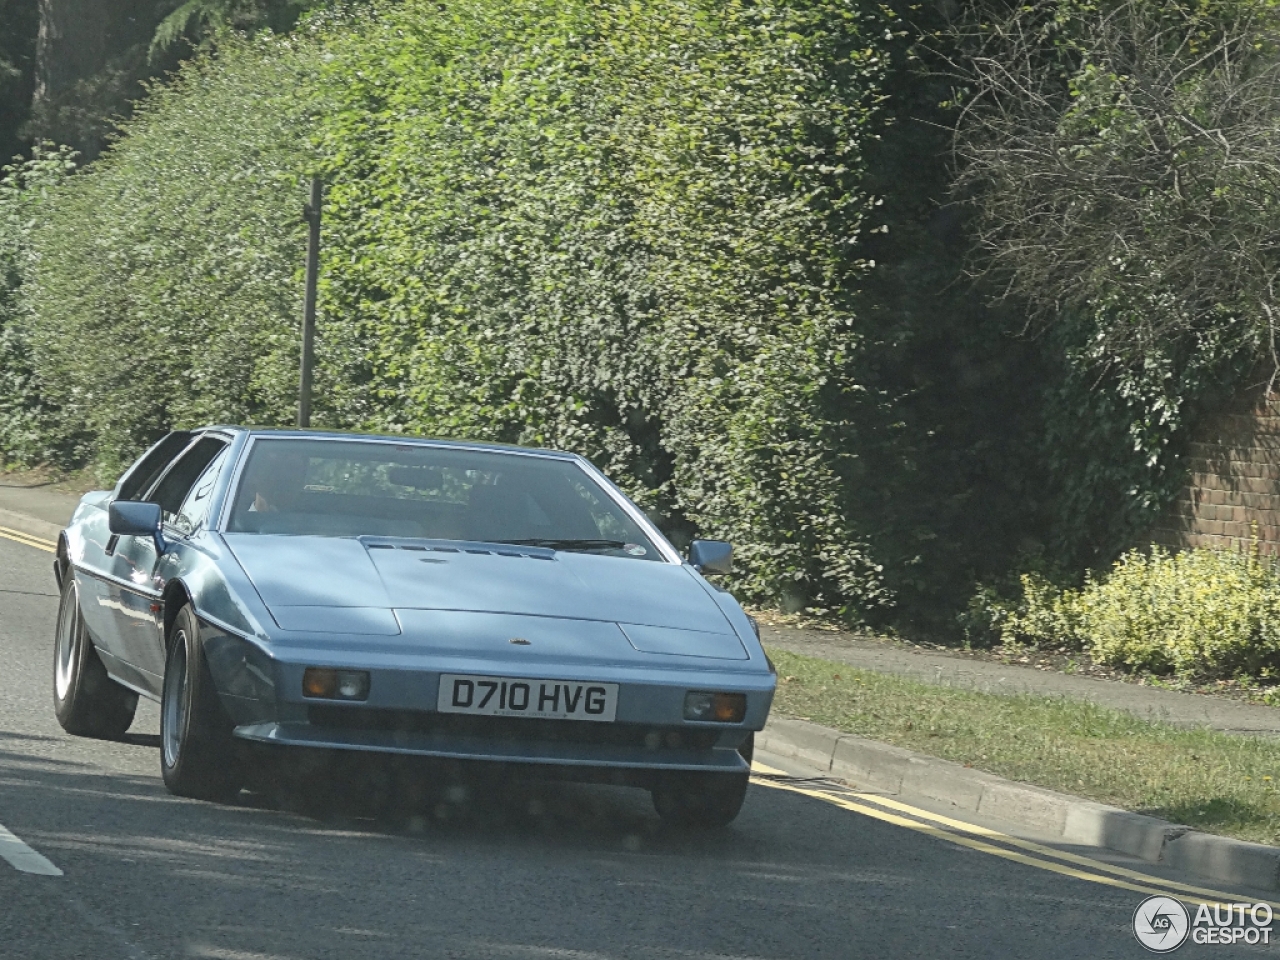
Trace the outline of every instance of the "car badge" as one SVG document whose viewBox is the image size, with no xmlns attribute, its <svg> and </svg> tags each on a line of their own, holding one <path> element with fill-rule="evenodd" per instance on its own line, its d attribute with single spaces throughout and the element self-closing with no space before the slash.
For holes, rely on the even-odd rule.
<svg viewBox="0 0 1280 960">
<path fill-rule="evenodd" d="M 510 643 L 516 645 L 529 645 L 532 643 L 527 639 L 519 637 L 514 637 L 509 640 Z"/>
</svg>

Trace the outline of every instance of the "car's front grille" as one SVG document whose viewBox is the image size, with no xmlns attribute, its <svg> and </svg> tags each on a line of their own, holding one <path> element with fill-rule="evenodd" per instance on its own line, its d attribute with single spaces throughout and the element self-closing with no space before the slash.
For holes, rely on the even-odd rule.
<svg viewBox="0 0 1280 960">
<path fill-rule="evenodd" d="M 686 749 L 710 749 L 719 737 L 719 730 L 653 726 L 640 724 L 477 716 L 423 711 L 386 710 L 351 706 L 311 705 L 308 709 L 308 721 L 314 726 L 355 730 L 401 731 L 408 733 L 436 733 L 495 741 L 530 743 L 569 743 L 641 747 L 649 750 Z"/>
</svg>

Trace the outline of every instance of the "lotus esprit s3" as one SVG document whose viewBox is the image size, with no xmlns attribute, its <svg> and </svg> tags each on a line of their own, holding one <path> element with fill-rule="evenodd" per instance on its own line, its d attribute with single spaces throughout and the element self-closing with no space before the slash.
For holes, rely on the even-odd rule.
<svg viewBox="0 0 1280 960">
<path fill-rule="evenodd" d="M 396 754 L 533 767 L 551 776 L 630 784 L 649 789 L 663 818 L 688 825 L 717 826 L 736 817 L 747 790 L 753 734 L 766 724 L 776 680 L 750 617 L 703 573 L 729 572 L 730 546 L 718 541 L 693 541 L 686 561 L 637 507 L 583 457 L 561 452 L 421 439 L 212 427 L 169 434 L 142 456 L 111 490 L 86 494 L 60 539 L 54 568 L 61 594 L 55 641 L 54 696 L 57 719 L 72 734 L 118 738 L 129 728 L 139 694 L 161 703 L 161 770 L 166 787 L 178 795 L 224 801 L 240 791 L 247 745 Z"/>
</svg>

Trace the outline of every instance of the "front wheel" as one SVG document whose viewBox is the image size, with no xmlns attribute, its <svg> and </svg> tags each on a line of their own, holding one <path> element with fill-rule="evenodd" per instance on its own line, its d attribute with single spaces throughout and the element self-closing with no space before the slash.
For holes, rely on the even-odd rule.
<svg viewBox="0 0 1280 960">
<path fill-rule="evenodd" d="M 230 802 L 240 791 L 241 779 L 232 722 L 218 696 L 202 649 L 198 621 L 189 605 L 179 611 L 170 634 L 161 703 L 161 770 L 166 787 L 176 795 L 218 802 Z"/>
<path fill-rule="evenodd" d="M 706 773 L 677 771 L 664 775 L 651 792 L 655 808 L 663 820 L 679 826 L 703 829 L 711 829 L 726 826 L 736 818 L 744 802 L 750 778 L 750 773 Z M 750 763 L 753 755 L 754 737 L 752 733 L 739 749 L 739 753 Z"/>
<path fill-rule="evenodd" d="M 53 694 L 56 718 L 65 731 L 74 735 L 110 739 L 119 739 L 130 727 L 136 710 L 137 694 L 111 679 L 96 651 L 83 621 L 79 604 L 77 583 L 68 569 L 61 595 L 55 637 Z"/>
</svg>

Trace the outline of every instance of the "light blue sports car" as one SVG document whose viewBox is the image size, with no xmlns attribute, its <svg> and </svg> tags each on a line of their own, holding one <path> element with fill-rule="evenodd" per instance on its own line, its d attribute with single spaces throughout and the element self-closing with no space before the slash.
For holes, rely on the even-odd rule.
<svg viewBox="0 0 1280 960">
<path fill-rule="evenodd" d="M 686 562 L 645 515 L 588 461 L 568 453 L 473 443 L 220 426 L 169 434 L 138 460 L 111 491 L 86 494 L 59 541 L 54 570 L 62 593 L 55 644 L 54 699 L 58 721 L 71 734 L 118 738 L 129 728 L 139 694 L 161 703 L 161 769 L 167 788 L 179 795 L 225 801 L 242 789 L 247 745 L 337 750 L 502 763 L 560 777 L 630 784 L 649 789 L 661 816 L 686 825 L 717 826 L 735 818 L 745 797 L 754 732 L 764 727 L 777 680 L 748 614 L 702 574 L 729 572 L 731 547 L 720 541 L 693 541 Z"/>
</svg>

